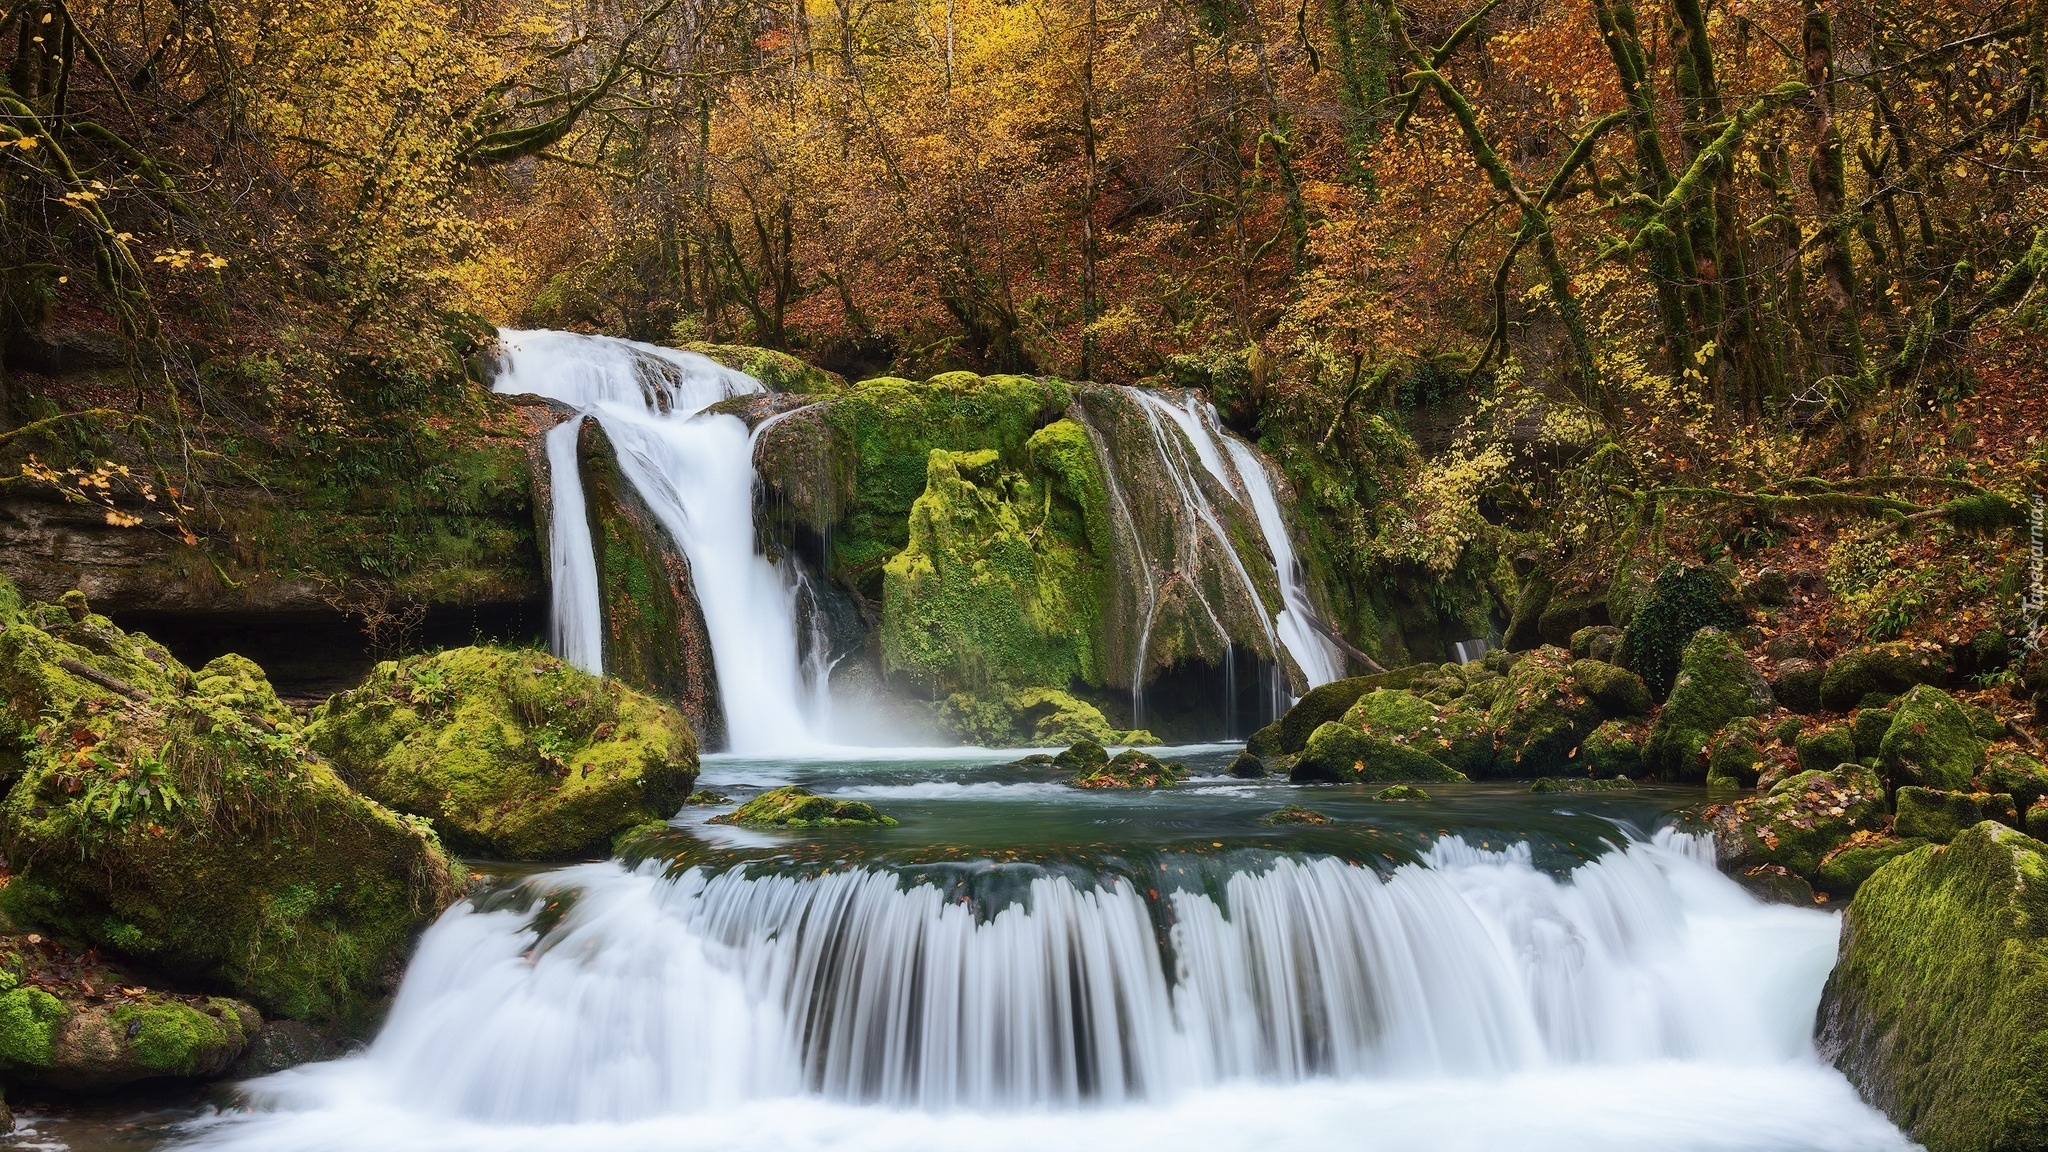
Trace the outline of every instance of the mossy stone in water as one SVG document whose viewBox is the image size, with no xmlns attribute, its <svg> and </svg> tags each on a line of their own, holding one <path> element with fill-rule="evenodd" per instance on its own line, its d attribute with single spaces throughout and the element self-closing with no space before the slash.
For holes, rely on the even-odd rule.
<svg viewBox="0 0 2048 1152">
<path fill-rule="evenodd" d="M 864 802 L 833 799 L 819 796 L 801 787 L 788 786 L 766 792 L 745 803 L 733 813 L 713 818 L 713 822 L 746 827 L 799 829 L 845 827 L 882 827 L 895 825 L 897 821 Z"/>
<path fill-rule="evenodd" d="M 1838 959 L 1823 993 L 1815 1032 L 1821 1055 L 1843 1071 L 1862 1096 L 1931 1152 L 2048 1148 L 2048 844 L 1989 820 L 1960 833 L 1949 845 L 1918 848 L 1881 866 L 1863 882 L 1847 912 Z"/>
<path fill-rule="evenodd" d="M 1318 825 L 1332 823 L 1331 817 L 1317 810 L 1299 805 L 1291 804 L 1260 818 L 1261 823 L 1271 825 Z"/>
<path fill-rule="evenodd" d="M 1588 735 L 1581 747 L 1579 759 L 1588 773 L 1595 776 L 1632 776 L 1642 772 L 1641 740 L 1635 731 L 1621 721 L 1609 720 Z"/>
<path fill-rule="evenodd" d="M 1569 794 L 1626 790 L 1636 788 L 1635 782 L 1625 777 L 1603 778 L 1566 778 L 1542 777 L 1530 784 L 1529 792 L 1537 794 Z"/>
<path fill-rule="evenodd" d="M 1368 735 L 1338 721 L 1319 726 L 1296 762 L 1290 777 L 1295 782 L 1379 783 L 1401 781 L 1460 781 L 1466 777 L 1425 753 L 1378 735 Z"/>
<path fill-rule="evenodd" d="M 1396 784 L 1381 790 L 1374 795 L 1375 800 L 1386 801 L 1430 800 L 1430 794 L 1422 788 L 1407 784 Z"/>
<path fill-rule="evenodd" d="M 1494 733 L 1497 774 L 1530 777 L 1570 772 L 1581 743 L 1603 721 L 1603 712 L 1574 673 L 1570 653 L 1558 648 L 1546 646 L 1524 655 L 1507 672 L 1487 714 L 1487 723 Z"/>
<path fill-rule="evenodd" d="M 334 697 L 315 712 L 307 734 L 311 747 L 329 757 L 353 785 L 385 805 L 432 820 L 445 840 L 465 850 L 505 859 L 544 860 L 607 852 L 617 834 L 646 822 L 667 820 L 684 804 L 697 775 L 697 749 L 688 724 L 677 710 L 616 682 L 591 676 L 547 654 L 524 650 L 474 646 L 380 665 L 362 686 Z"/>
<path fill-rule="evenodd" d="M 1428 665 L 1414 665 L 1384 673 L 1339 680 L 1311 689 L 1277 720 L 1254 733 L 1247 743 L 1248 750 L 1261 757 L 1297 754 L 1304 749 L 1310 736 L 1321 724 L 1340 720 L 1362 695 L 1379 688 L 1405 689 L 1434 669 Z"/>
<path fill-rule="evenodd" d="M 1739 717 L 1730 721 L 1709 740 L 1707 752 L 1709 784 L 1719 779 L 1737 787 L 1752 787 L 1756 785 L 1763 766 L 1763 751 L 1764 735 L 1760 724 L 1754 717 Z"/>
<path fill-rule="evenodd" d="M 1240 751 L 1229 766 L 1229 774 L 1235 778 L 1252 779 L 1264 777 L 1267 773 L 1264 761 L 1247 751 Z"/>
<path fill-rule="evenodd" d="M 1467 706 L 1464 696 L 1451 695 L 1443 705 L 1405 689 L 1375 689 L 1364 694 L 1344 714 L 1341 722 L 1367 735 L 1381 737 L 1402 745 L 1426 751 L 1434 759 L 1466 775 L 1487 775 L 1495 762 L 1494 738 L 1485 710 Z"/>
<path fill-rule="evenodd" d="M 1804 772 L 1779 782 L 1763 797 L 1746 797 L 1707 810 L 1707 822 L 1714 832 L 1723 868 L 1736 872 L 1763 865 L 1779 865 L 1802 877 L 1813 877 L 1822 859 L 1858 831 L 1881 831 L 1886 817 L 1885 791 L 1881 781 L 1868 770 L 1846 765 L 1827 772 Z"/>
<path fill-rule="evenodd" d="M 1062 770 L 1079 773 L 1098 768 L 1109 763 L 1109 756 L 1105 748 L 1097 741 L 1084 739 L 1076 742 L 1054 757 L 1054 765 Z"/>
<path fill-rule="evenodd" d="M 1177 761 L 1162 761 L 1138 749 L 1127 749 L 1106 762 L 1084 771 L 1069 782 L 1075 787 L 1089 789 L 1151 789 L 1177 786 L 1188 777 L 1188 769 L 1184 763 Z"/>
<path fill-rule="evenodd" d="M 1962 831 L 1986 820 L 1994 820 L 2010 826 L 2019 824 L 2019 820 L 2012 797 L 2008 794 L 1974 793 L 1941 790 L 1915 786 L 1904 786 L 1897 790 L 1894 832 L 1901 837 L 1946 844 Z"/>
</svg>

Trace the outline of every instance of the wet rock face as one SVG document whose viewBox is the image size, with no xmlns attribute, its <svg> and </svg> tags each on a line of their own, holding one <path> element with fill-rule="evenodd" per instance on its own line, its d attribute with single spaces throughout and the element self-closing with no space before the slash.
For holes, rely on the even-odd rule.
<svg viewBox="0 0 2048 1152">
<path fill-rule="evenodd" d="M 335 697 L 315 712 L 306 737 L 357 789 L 395 809 L 430 820 L 446 839 L 471 851 L 501 859 L 548 860 L 604 852 L 617 834 L 640 824 L 668 819 L 683 805 L 697 774 L 697 745 L 677 710 L 614 681 L 593 677 L 550 656 L 532 651 L 475 647 L 382 664 L 362 686 Z"/>
<path fill-rule="evenodd" d="M 1882 864 L 1862 883 L 1845 917 L 1839 957 L 1824 990 L 1815 1034 L 1822 1055 L 1843 1071 L 1863 1096 L 1932 1152 L 2048 1147 L 2048 1094 L 2041 1077 L 2048 1064 L 2048 844 L 1987 821 L 1960 833 L 1949 845 L 1921 847 Z"/>
</svg>

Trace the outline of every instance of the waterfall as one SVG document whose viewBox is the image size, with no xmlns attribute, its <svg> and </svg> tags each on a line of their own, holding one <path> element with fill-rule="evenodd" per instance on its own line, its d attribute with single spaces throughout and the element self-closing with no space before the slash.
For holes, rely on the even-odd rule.
<svg viewBox="0 0 2048 1152">
<path fill-rule="evenodd" d="M 1270 475 L 1254 449 L 1224 431 L 1213 408 L 1190 395 L 1178 404 L 1160 393 L 1134 388 L 1125 391 L 1144 408 L 1159 443 L 1161 459 L 1174 475 L 1175 483 L 1193 518 L 1206 525 L 1229 556 L 1254 605 L 1263 612 L 1263 601 L 1199 485 L 1177 471 L 1184 463 L 1178 452 L 1168 452 L 1159 418 L 1164 416 L 1179 430 L 1205 471 L 1251 513 L 1276 569 L 1283 607 L 1263 624 L 1268 638 L 1291 657 L 1311 689 L 1339 678 L 1343 666 L 1339 654 L 1312 626 L 1313 611 L 1302 566 L 1298 562 Z"/>
<path fill-rule="evenodd" d="M 554 599 L 556 653 L 589 670 L 601 672 L 601 631 L 590 532 L 576 470 L 575 427 L 584 418 L 600 421 L 616 449 L 621 472 L 687 557 L 712 649 L 730 747 L 735 751 L 760 753 L 814 745 L 815 726 L 804 705 L 824 690 L 806 682 L 797 631 L 796 589 L 790 575 L 758 552 L 754 527 L 752 440 L 737 417 L 702 412 L 720 399 L 763 390 L 759 382 L 701 356 L 618 339 L 557 332 L 504 330 L 499 334 L 504 351 L 495 391 L 541 395 L 575 406 L 580 416 L 550 433 L 548 448 L 553 496 Z"/>
<path fill-rule="evenodd" d="M 1534 869 L 1527 846 L 1489 852 L 1446 837 L 1422 864 L 1382 875 L 1329 857 L 1287 856 L 1217 873 L 1191 857 L 1166 857 L 1153 871 L 1086 878 L 1010 869 L 1006 888 L 986 883 L 1002 869 L 937 879 L 864 866 L 790 875 L 692 869 L 671 880 L 602 863 L 534 879 L 561 918 L 542 935 L 528 913 L 457 906 L 429 931 L 383 1031 L 361 1060 L 342 1066 L 391 1106 L 489 1124 L 615 1123 L 693 1112 L 736 1101 L 807 1096 L 941 1112 L 1169 1101 L 1194 1089 L 1240 1081 L 1464 1079 L 1664 1060 L 1776 1065 L 1807 1055 L 1809 1025 L 1833 952 L 1834 916 L 1755 903 L 1715 872 L 1687 838 L 1664 832 L 1555 877 Z"/>
</svg>

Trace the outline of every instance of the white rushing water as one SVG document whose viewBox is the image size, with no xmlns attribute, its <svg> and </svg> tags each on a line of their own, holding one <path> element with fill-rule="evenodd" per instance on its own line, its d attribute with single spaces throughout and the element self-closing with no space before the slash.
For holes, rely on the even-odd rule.
<svg viewBox="0 0 2048 1152">
<path fill-rule="evenodd" d="M 727 397 L 763 390 L 759 382 L 698 355 L 617 339 L 548 331 L 500 332 L 504 352 L 496 392 L 545 396 L 572 405 L 583 415 L 548 435 L 552 496 L 553 631 L 557 654 L 589 671 L 601 672 L 602 624 L 593 548 L 576 461 L 576 428 L 583 418 L 599 422 L 617 451 L 620 469 L 686 556 L 709 637 L 730 748 L 754 753 L 817 747 L 815 709 L 825 687 L 809 683 L 798 640 L 795 578 L 759 553 L 754 527 L 752 442 L 744 421 L 702 410 Z"/>
<path fill-rule="evenodd" d="M 1088 885 L 1040 875 L 992 913 L 938 888 L 867 867 L 793 876 L 628 873 L 615 864 L 576 866 L 541 881 L 575 897 L 560 925 L 538 942 L 525 914 L 457 907 L 428 932 L 381 1035 L 361 1056 L 280 1074 L 250 1086 L 259 1110 L 221 1116 L 193 1134 L 204 1148 L 466 1152 L 691 1149 L 1169 1149 L 1194 1152 L 1285 1147 L 1401 1150 L 1901 1150 L 1910 1146 L 1811 1053 L 1808 1033 L 1836 940 L 1832 914 L 1758 904 L 1702 861 L 1697 846 L 1669 835 L 1614 852 L 1560 880 L 1533 869 L 1526 849 L 1486 853 L 1453 838 L 1388 879 L 1328 858 L 1290 857 L 1220 881 L 1220 899 L 1159 884 L 1156 899 L 1125 878 Z"/>
<path fill-rule="evenodd" d="M 1232 497 L 1251 512 L 1276 569 L 1283 607 L 1267 621 L 1262 618 L 1269 642 L 1276 642 L 1294 661 L 1311 689 L 1342 676 L 1342 657 L 1309 623 L 1312 609 L 1303 568 L 1298 561 L 1270 475 L 1254 449 L 1224 430 L 1213 408 L 1190 395 L 1177 402 L 1151 390 L 1125 389 L 1144 408 L 1159 447 L 1159 452 L 1193 521 L 1206 526 L 1229 557 L 1253 604 L 1263 609 L 1262 599 L 1199 485 L 1183 472 L 1180 454 L 1168 448 L 1160 417 L 1170 422 L 1193 449 L 1198 462 Z"/>
</svg>

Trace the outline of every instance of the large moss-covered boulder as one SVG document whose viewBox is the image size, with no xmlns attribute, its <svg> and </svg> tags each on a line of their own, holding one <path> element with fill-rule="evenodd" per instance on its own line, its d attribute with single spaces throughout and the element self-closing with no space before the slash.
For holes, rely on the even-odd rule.
<svg viewBox="0 0 2048 1152">
<path fill-rule="evenodd" d="M 1893 834 L 1869 830 L 1857 832 L 1829 852 L 1822 860 L 1814 879 L 1815 888 L 1835 898 L 1850 898 L 1870 876 L 1891 860 L 1925 846 L 1929 841 L 1917 839 L 1903 839 Z"/>
<path fill-rule="evenodd" d="M 1821 706 L 1831 711 L 1847 711 L 1858 707 L 1865 698 L 1874 694 L 1893 696 L 1904 693 L 1916 685 L 1938 683 L 1946 676 L 1947 656 L 1939 646 L 1917 641 L 1896 641 L 1857 648 L 1839 656 L 1828 665 L 1821 688 Z"/>
<path fill-rule="evenodd" d="M 1185 764 L 1179 761 L 1162 761 L 1139 749 L 1127 749 L 1115 756 L 1085 768 L 1069 781 L 1075 787 L 1094 790 L 1149 789 L 1172 787 L 1185 781 L 1189 773 Z"/>
<path fill-rule="evenodd" d="M 1405 689 L 1377 689 L 1363 694 L 1343 716 L 1342 723 L 1369 736 L 1376 736 L 1422 751 L 1444 764 L 1466 775 L 1485 775 L 1491 771 L 1494 759 L 1494 738 L 1484 711 L 1462 706 L 1462 697 L 1441 705 Z"/>
<path fill-rule="evenodd" d="M 1881 768 L 1892 787 L 1913 784 L 1945 790 L 1964 790 L 1985 764 L 1987 742 L 1976 734 L 1970 715 L 1948 694 L 1928 685 L 1914 687 L 1895 703 L 1891 722 L 1877 750 Z"/>
<path fill-rule="evenodd" d="M 1571 665 L 1570 672 L 1582 689 L 1600 708 L 1604 715 L 1615 718 L 1635 717 L 1648 714 L 1654 706 L 1647 687 L 1640 677 L 1619 666 L 1596 659 L 1579 659 Z"/>
<path fill-rule="evenodd" d="M 1901 837 L 1946 844 L 1964 830 L 1987 820 L 1995 820 L 2009 826 L 2018 826 L 2020 817 L 2010 794 L 1959 792 L 1912 786 L 1898 788 L 1895 798 L 1894 833 Z"/>
<path fill-rule="evenodd" d="M 1610 720 L 1597 727 L 1582 744 L 1579 758 L 1590 775 L 1603 777 L 1634 776 L 1642 772 L 1641 738 L 1637 729 L 1621 721 Z"/>
<path fill-rule="evenodd" d="M 1383 783 L 1406 781 L 1459 781 L 1466 777 L 1421 750 L 1376 734 L 1372 736 L 1337 721 L 1319 726 L 1296 761 L 1290 777 L 1296 782 Z"/>
<path fill-rule="evenodd" d="M 1796 737 L 1795 750 L 1799 766 L 1803 770 L 1826 770 L 1838 765 L 1857 761 L 1858 755 L 1852 731 L 1848 726 L 1839 724 Z"/>
<path fill-rule="evenodd" d="M 1603 710 L 1576 675 L 1569 651 L 1547 646 L 1524 655 L 1506 673 L 1486 717 L 1496 737 L 1497 773 L 1528 778 L 1567 772 L 1582 742 L 1603 721 Z"/>
<path fill-rule="evenodd" d="M 1849 764 L 1831 771 L 1803 772 L 1778 783 L 1764 796 L 1743 798 L 1707 809 L 1706 821 L 1715 834 L 1721 867 L 1738 875 L 1763 866 L 1779 866 L 1804 879 L 1814 877 L 1823 859 L 1857 832 L 1882 830 L 1886 816 L 1884 787 L 1874 774 Z"/>
<path fill-rule="evenodd" d="M 1055 747 L 1088 740 L 1103 745 L 1142 745 L 1160 742 L 1147 729 L 1125 730 L 1113 728 L 1099 708 L 1064 691 L 1048 688 L 996 689 L 987 692 L 954 692 L 938 708 L 937 717 L 944 727 L 968 743 L 989 747 Z"/>
<path fill-rule="evenodd" d="M 1679 782 L 1699 782 L 1707 776 L 1706 754 L 1711 737 L 1730 721 L 1738 717 L 1764 715 L 1775 706 L 1768 686 L 1730 636 L 1715 629 L 1702 629 L 1686 647 L 1667 702 L 1656 718 L 1644 750 L 1645 765 L 1664 779 Z"/>
<path fill-rule="evenodd" d="M 305 745 L 301 732 L 251 664 L 217 661 L 197 676 L 151 642 L 91 613 L 35 604 L 0 635 L 0 736 L 16 748 L 24 771 L 0 808 L 0 844 L 16 874 L 0 897 L 12 920 L 146 963 L 158 971 L 231 991 L 269 1012 L 310 1020 L 361 1024 L 393 986 L 414 934 L 460 892 L 458 880 L 430 827 L 356 794 Z"/>
<path fill-rule="evenodd" d="M 1341 720 L 1354 703 L 1363 695 L 1378 688 L 1407 688 L 1431 666 L 1417 665 L 1384 673 L 1338 680 L 1309 690 L 1286 712 L 1272 723 L 1256 731 L 1247 742 L 1247 749 L 1257 756 L 1270 757 L 1296 754 L 1304 749 L 1311 734 L 1324 723 Z"/>
<path fill-rule="evenodd" d="M 1710 738 L 1706 749 L 1707 765 L 1707 781 L 1710 786 L 1752 787 L 1757 784 L 1765 762 L 1764 744 L 1766 738 L 1761 726 L 1753 717 L 1739 717 L 1729 722 Z"/>
<path fill-rule="evenodd" d="M 801 787 L 788 786 L 768 791 L 744 803 L 734 812 L 712 818 L 712 822 L 753 828 L 806 829 L 877 827 L 895 826 L 896 820 L 866 803 L 819 796 Z"/>
<path fill-rule="evenodd" d="M 310 746 L 329 758 L 356 789 L 397 810 L 430 819 L 445 840 L 462 850 L 504 859 L 557 859 L 607 851 L 614 836 L 631 827 L 671 817 L 683 804 L 697 775 L 697 750 L 691 731 L 677 710 L 613 681 L 594 677 L 542 652 L 472 646 L 379 665 L 361 686 L 334 697 L 315 712 L 307 733 Z"/>
<path fill-rule="evenodd" d="M 1985 1152 L 2048 1147 L 2048 844 L 1988 821 L 1967 830 L 1946 846 L 1923 847 L 1886 863 L 1863 882 L 1846 914 L 1839 956 L 1824 990 L 1815 1033 L 1822 1054 L 1844 1072 L 1860 1094 L 1931 1152 Z"/>
<path fill-rule="evenodd" d="M 1726 576 L 1709 567 L 1683 565 L 1673 562 L 1660 571 L 1646 601 L 1629 616 L 1620 662 L 1643 678 L 1652 695 L 1662 700 L 1671 690 L 1681 670 L 1683 655 L 1701 628 L 1728 630 L 1740 627 L 1745 617 L 1733 584 Z"/>
<path fill-rule="evenodd" d="M 1987 754 L 1985 765 L 1972 782 L 1972 791 L 2009 794 L 2023 813 L 2048 796 L 2048 767 L 2039 759 L 2011 746 L 1993 747 Z"/>
</svg>

